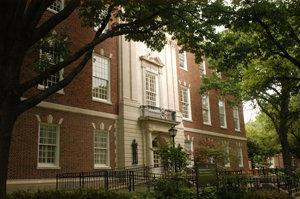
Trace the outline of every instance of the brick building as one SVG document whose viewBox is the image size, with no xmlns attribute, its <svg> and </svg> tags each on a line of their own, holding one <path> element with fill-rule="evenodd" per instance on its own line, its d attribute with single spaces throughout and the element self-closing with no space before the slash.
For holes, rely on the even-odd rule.
<svg viewBox="0 0 300 199">
<path fill-rule="evenodd" d="M 8 181 L 8 190 L 14 190 L 18 188 L 29 188 L 39 186 L 53 186 L 56 174 L 64 172 L 94 171 L 100 169 L 111 169 L 142 165 L 157 166 L 160 162 L 155 150 L 158 145 L 169 141 L 170 137 L 168 131 L 173 125 L 179 130 L 174 141 L 192 152 L 200 139 L 212 139 L 223 143 L 228 146 L 228 154 L 231 148 L 238 149 L 240 161 L 237 166 L 244 169 L 248 168 L 247 152 L 242 107 L 232 108 L 216 92 L 210 91 L 206 97 L 198 95 L 202 75 L 212 75 L 206 61 L 200 64 L 195 63 L 193 54 L 187 53 L 179 53 L 178 47 L 174 41 L 168 40 L 167 44 L 161 52 L 153 52 L 142 43 L 127 41 L 122 37 L 108 39 L 94 48 L 93 56 L 84 69 L 70 84 L 41 103 L 36 107 L 22 114 L 18 119 L 14 128 L 9 162 Z M 72 43 L 70 51 L 74 51 L 92 38 L 96 31 L 82 26 L 74 14 L 60 25 L 59 29 L 68 29 Z M 23 68 L 22 78 L 23 82 L 36 74 L 30 69 L 32 60 L 30 54 Z M 29 92 L 25 97 L 58 81 L 63 75 L 63 71 Z M 57 8 L 53 7 L 47 14 L 51 14 Z M 71 65 L 64 70 L 66 71 L 75 66 Z M 227 167 L 236 167 L 228 162 Z"/>
</svg>

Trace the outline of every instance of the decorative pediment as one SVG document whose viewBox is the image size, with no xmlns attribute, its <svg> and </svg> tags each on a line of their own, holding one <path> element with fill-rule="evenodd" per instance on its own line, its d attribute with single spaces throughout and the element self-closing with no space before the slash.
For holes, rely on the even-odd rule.
<svg viewBox="0 0 300 199">
<path fill-rule="evenodd" d="M 145 61 L 149 63 L 153 64 L 160 67 L 163 67 L 164 65 L 160 58 L 156 56 L 151 55 L 151 53 L 149 53 L 146 55 L 140 56 L 140 60 Z"/>
</svg>

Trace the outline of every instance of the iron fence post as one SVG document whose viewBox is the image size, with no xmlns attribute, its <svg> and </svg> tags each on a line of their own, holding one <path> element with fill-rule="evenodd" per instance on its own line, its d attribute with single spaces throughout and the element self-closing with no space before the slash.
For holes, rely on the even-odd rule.
<svg viewBox="0 0 300 199">
<path fill-rule="evenodd" d="M 108 177 L 109 179 L 109 174 L 107 170 L 105 172 L 104 178 L 105 177 L 104 181 L 105 179 L 105 190 L 108 191 L 109 189 L 109 181 Z"/>
</svg>

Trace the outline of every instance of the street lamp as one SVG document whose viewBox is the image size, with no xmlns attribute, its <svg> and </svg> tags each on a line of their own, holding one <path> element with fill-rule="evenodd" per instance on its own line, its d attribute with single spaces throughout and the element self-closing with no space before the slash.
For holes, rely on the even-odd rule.
<svg viewBox="0 0 300 199">
<path fill-rule="evenodd" d="M 175 137 L 177 133 L 177 129 L 176 128 L 175 129 L 173 125 L 169 130 L 169 133 L 172 138 L 173 142 L 173 146 L 175 149 Z"/>
</svg>

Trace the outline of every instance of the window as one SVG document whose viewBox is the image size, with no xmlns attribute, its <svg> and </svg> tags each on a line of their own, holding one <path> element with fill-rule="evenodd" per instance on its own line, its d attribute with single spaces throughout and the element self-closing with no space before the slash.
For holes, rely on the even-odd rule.
<svg viewBox="0 0 300 199">
<path fill-rule="evenodd" d="M 181 95 L 180 97 L 182 109 L 182 112 L 183 118 L 188 119 L 190 120 L 191 118 L 191 114 L 190 99 L 190 95 L 189 88 L 182 86 L 181 85 L 181 89 L 180 91 Z"/>
<path fill-rule="evenodd" d="M 64 6 L 64 1 L 62 0 L 56 0 L 49 6 L 49 10 L 55 13 L 56 13 L 62 10 Z"/>
<path fill-rule="evenodd" d="M 108 134 L 106 131 L 102 130 L 95 130 L 94 133 L 94 161 L 95 167 L 98 167 L 109 166 L 108 145 L 108 141 L 109 139 Z"/>
<path fill-rule="evenodd" d="M 43 123 L 39 123 L 39 132 L 38 153 L 38 167 L 57 167 L 59 164 L 59 125 Z"/>
<path fill-rule="evenodd" d="M 93 54 L 93 66 L 92 89 L 92 93 L 93 99 L 103 101 L 110 101 L 110 62 L 109 58 Z"/>
<path fill-rule="evenodd" d="M 230 157 L 229 159 L 230 153 L 229 145 L 230 144 L 226 143 L 226 150 L 225 148 L 226 152 L 225 163 L 225 167 L 230 167 Z"/>
<path fill-rule="evenodd" d="M 184 50 L 183 52 L 179 52 L 179 64 L 180 68 L 187 70 L 187 64 L 186 53 Z"/>
<path fill-rule="evenodd" d="M 206 124 L 211 125 L 210 107 L 209 98 L 210 97 L 206 95 L 202 97 L 202 107 L 203 123 Z"/>
<path fill-rule="evenodd" d="M 145 87 L 146 93 L 146 104 L 154 107 L 158 106 L 157 99 L 157 75 L 153 73 L 149 72 L 146 72 L 146 89 Z"/>
<path fill-rule="evenodd" d="M 192 166 L 193 164 L 193 144 L 192 140 L 185 140 L 184 145 L 185 143 L 185 150 L 189 156 L 188 166 Z"/>
<path fill-rule="evenodd" d="M 201 78 L 205 76 L 206 74 L 206 70 L 205 61 L 203 60 L 199 65 L 200 74 Z"/>
<path fill-rule="evenodd" d="M 40 52 L 40 61 L 44 61 L 48 62 L 44 64 L 50 64 L 50 67 L 55 65 L 62 61 L 62 60 L 59 54 L 57 54 L 53 46 L 52 48 L 50 44 L 50 49 L 41 49 Z M 42 89 L 48 88 L 54 85 L 63 79 L 63 75 L 64 71 L 63 69 L 57 73 L 53 75 L 50 75 L 50 77 L 43 81 L 41 85 L 39 85 L 39 88 Z"/>
<path fill-rule="evenodd" d="M 243 153 L 242 148 L 239 148 L 238 151 L 239 167 L 243 167 Z"/>
<path fill-rule="evenodd" d="M 225 128 L 227 127 L 226 116 L 225 102 L 221 100 L 220 99 L 218 104 L 219 106 L 219 113 L 220 127 Z"/>
<path fill-rule="evenodd" d="M 235 129 L 236 131 L 240 131 L 240 127 L 239 114 L 239 110 L 236 106 L 233 110 L 234 124 Z"/>
</svg>

